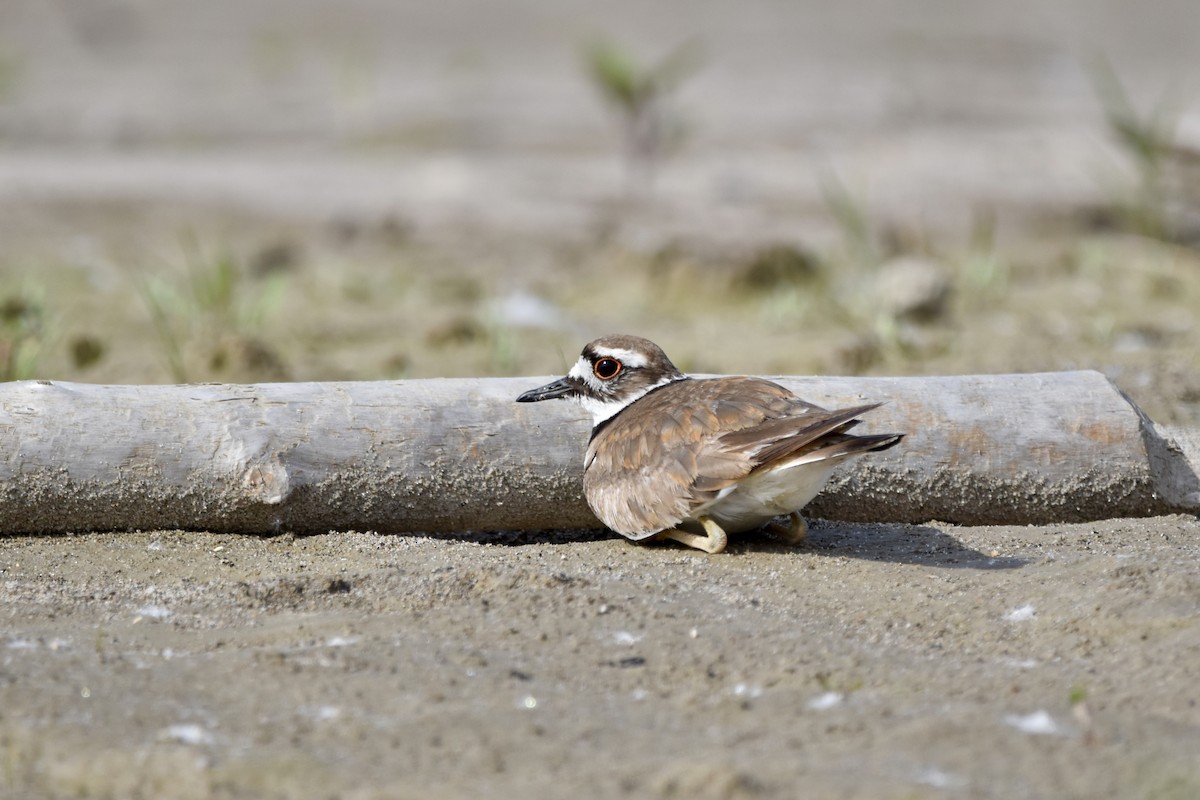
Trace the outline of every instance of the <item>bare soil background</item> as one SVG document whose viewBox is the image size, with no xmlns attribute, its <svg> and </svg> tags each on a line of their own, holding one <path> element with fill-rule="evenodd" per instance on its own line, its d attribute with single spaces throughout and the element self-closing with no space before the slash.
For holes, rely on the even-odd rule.
<svg viewBox="0 0 1200 800">
<path fill-rule="evenodd" d="M 1200 7 L 1193 2 L 923 3 L 588 3 L 184 2 L 8 0 L 0 8 L 0 364 L 5 379 L 39 377 L 104 382 L 316 380 L 559 373 L 593 335 L 623 330 L 655 338 L 685 369 L 703 372 L 921 374 L 1099 368 L 1161 422 L 1200 426 L 1200 179 L 1197 175 Z M 0 539 L 0 797 L 455 797 L 1200 797 L 1200 523 L 1172 518 L 1021 527 L 815 523 L 808 544 L 793 551 L 764 536 L 738 539 L 723 557 L 628 544 L 598 531 L 395 537 L 356 532 L 266 538 L 171 531 Z M 647 64 L 693 39 L 701 59 L 663 108 L 680 133 L 663 159 L 631 165 L 621 154 L 620 115 L 603 102 L 584 69 L 588 43 L 604 36 Z M 1141 151 L 1114 123 L 1152 135 Z M 1113 98 L 1109 67 L 1131 106 Z"/>
</svg>

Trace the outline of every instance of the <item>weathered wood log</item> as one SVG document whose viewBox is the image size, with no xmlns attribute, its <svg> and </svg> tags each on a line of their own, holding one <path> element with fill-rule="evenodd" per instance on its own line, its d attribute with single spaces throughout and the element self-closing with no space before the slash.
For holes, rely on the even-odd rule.
<svg viewBox="0 0 1200 800">
<path fill-rule="evenodd" d="M 174 528 L 242 532 L 371 530 L 387 532 L 574 528 L 599 526 L 582 498 L 580 475 L 589 422 L 582 410 L 568 403 L 515 404 L 517 394 L 548 379 L 534 378 L 235 385 L 108 386 L 46 381 L 0 383 L 0 533 Z M 1091 371 L 1052 374 L 923 378 L 776 378 L 812 402 L 834 406 L 881 400 L 888 404 L 865 417 L 862 431 L 908 433 L 901 446 L 846 466 L 808 509 L 811 515 L 850 520 L 1036 523 L 1193 511 L 1200 508 L 1200 437 L 1192 430 L 1164 430 L 1152 423 L 1102 375 Z"/>
</svg>

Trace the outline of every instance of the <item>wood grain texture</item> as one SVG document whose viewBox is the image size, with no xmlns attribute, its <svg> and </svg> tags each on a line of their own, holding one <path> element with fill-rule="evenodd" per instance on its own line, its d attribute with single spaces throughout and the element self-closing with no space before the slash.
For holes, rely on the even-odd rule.
<svg viewBox="0 0 1200 800">
<path fill-rule="evenodd" d="M 599 525 L 583 500 L 580 477 L 590 422 L 581 409 L 564 401 L 517 405 L 515 396 L 547 379 L 532 378 L 236 385 L 109 386 L 43 381 L 0 383 L 0 533 L 178 528 L 263 533 L 360 529 L 392 532 L 575 528 Z M 855 432 L 905 432 L 906 440 L 890 451 L 871 454 L 840 471 L 806 512 L 813 516 L 852 520 L 1035 523 L 1157 514 L 1200 509 L 1200 439 L 1193 430 L 1159 430 L 1098 372 L 1072 372 L 1034 375 L 921 378 L 772 378 L 806 399 L 829 408 L 884 401 Z"/>
</svg>

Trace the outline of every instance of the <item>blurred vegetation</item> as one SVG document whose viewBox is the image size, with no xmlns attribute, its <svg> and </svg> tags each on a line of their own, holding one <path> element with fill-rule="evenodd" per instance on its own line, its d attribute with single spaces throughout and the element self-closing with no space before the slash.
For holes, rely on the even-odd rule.
<svg viewBox="0 0 1200 800">
<path fill-rule="evenodd" d="M 698 42 L 688 41 L 678 46 L 652 66 L 639 65 L 626 49 L 608 40 L 597 40 L 585 50 L 585 64 L 592 83 L 608 102 L 619 122 L 629 178 L 635 188 L 643 188 L 651 184 L 660 161 L 684 140 L 685 124 L 672 105 L 674 95 L 703 63 Z"/>
<path fill-rule="evenodd" d="M 775 293 L 785 288 L 806 286 L 811 287 L 822 275 L 821 262 L 815 254 L 797 245 L 774 243 L 754 250 L 745 260 L 735 263 L 732 268 L 734 286 L 745 290 Z"/>
<path fill-rule="evenodd" d="M 1008 260 L 999 250 L 997 240 L 997 222 L 995 212 L 987 208 L 976 208 L 973 214 L 967 249 L 962 258 L 962 272 L 964 283 L 970 297 L 983 302 L 1003 297 L 1008 288 L 1011 266 Z"/>
<path fill-rule="evenodd" d="M 878 266 L 883 259 L 879 238 L 871 219 L 865 199 L 851 191 L 834 171 L 828 169 L 821 179 L 820 184 L 822 198 L 826 208 L 836 224 L 841 234 L 846 257 L 853 265 L 870 269 Z"/>
<path fill-rule="evenodd" d="M 247 375 L 259 380 L 281 380 L 287 376 L 281 357 L 258 335 L 263 324 L 279 307 L 286 287 L 287 273 L 278 265 L 287 259 L 281 253 L 268 250 L 258 262 L 260 277 L 252 276 L 249 269 L 228 250 L 207 256 L 195 242 L 185 244 L 184 270 L 172 278 L 154 274 L 139 281 L 140 294 L 151 316 L 161 349 L 173 379 L 178 382 L 191 382 L 202 378 L 235 380 Z"/>
<path fill-rule="evenodd" d="M 158 265 L 149 275 L 121 265 L 124 277 L 99 285 L 73 264 L 52 261 L 39 275 L 46 289 L 0 292 L 0 351 L 6 379 L 37 376 L 110 382 L 328 380 L 539 374 L 561 371 L 587 339 L 604 332 L 631 331 L 657 340 L 688 371 L 772 374 L 868 374 L 963 373 L 1097 367 L 1124 379 L 1123 388 L 1154 385 L 1155 392 L 1136 396 L 1157 419 L 1200 419 L 1200 377 L 1194 373 L 1194 354 L 1200 346 L 1200 254 L 1144 237 L 1067 230 L 1050 242 L 1001 241 L 994 213 L 979 209 L 960 238 L 912 231 L 894 235 L 856 199 L 841 234 L 818 247 L 787 240 L 738 245 L 678 240 L 650 253 L 620 244 L 548 244 L 539 260 L 499 240 L 460 249 L 394 240 L 369 227 L 350 241 L 319 230 L 246 243 L 217 235 L 203 247 L 190 242 L 178 263 L 166 263 L 149 248 L 122 261 Z M 128 313 L 130 288 L 144 300 L 145 316 Z M 1169 374 L 1169 388 L 1144 382 Z"/>
<path fill-rule="evenodd" d="M 1200 150 L 1180 143 L 1178 132 L 1181 104 L 1166 93 L 1147 111 L 1139 112 L 1130 98 L 1124 84 L 1108 60 L 1102 56 L 1095 56 L 1090 62 L 1088 71 L 1103 114 L 1108 133 L 1120 147 L 1134 171 L 1134 185 L 1128 189 L 1117 189 L 1113 203 L 1118 226 L 1142 235 L 1167 241 L 1200 244 Z"/>
<path fill-rule="evenodd" d="M 36 378 L 40 359 L 46 344 L 48 323 L 42 290 L 30 287 L 23 287 L 0 296 L 0 380 L 7 381 Z"/>
</svg>

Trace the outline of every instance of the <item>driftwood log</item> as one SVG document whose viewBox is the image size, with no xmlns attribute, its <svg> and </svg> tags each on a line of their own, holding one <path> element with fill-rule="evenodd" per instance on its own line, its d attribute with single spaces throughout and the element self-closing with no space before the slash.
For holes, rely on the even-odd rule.
<svg viewBox="0 0 1200 800">
<path fill-rule="evenodd" d="M 384 532 L 542 529 L 598 527 L 581 494 L 581 467 L 590 424 L 581 409 L 568 403 L 515 404 L 514 397 L 548 378 L 235 385 L 108 386 L 48 381 L 0 383 L 0 532 L 48 532 L 145 529 L 183 529 L 244 532 L 372 530 Z M 881 400 L 888 404 L 865 417 L 861 431 L 908 433 L 900 447 L 864 458 L 842 469 L 807 511 L 813 516 L 860 521 L 951 521 L 965 523 L 1044 523 L 1200 510 L 1200 436 L 1195 430 L 1157 427 L 1100 373 L 1086 372 L 925 378 L 775 378 L 813 403 L 834 406 Z"/>
</svg>

